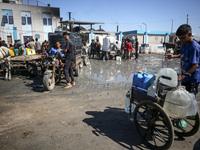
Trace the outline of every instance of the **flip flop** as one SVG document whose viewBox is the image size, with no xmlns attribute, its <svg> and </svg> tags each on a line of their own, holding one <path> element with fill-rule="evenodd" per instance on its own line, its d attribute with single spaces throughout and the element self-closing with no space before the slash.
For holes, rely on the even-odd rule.
<svg viewBox="0 0 200 150">
<path fill-rule="evenodd" d="M 70 85 L 66 84 L 68 85 L 63 86 L 63 88 L 68 88 L 72 87 L 71 83 Z"/>
</svg>

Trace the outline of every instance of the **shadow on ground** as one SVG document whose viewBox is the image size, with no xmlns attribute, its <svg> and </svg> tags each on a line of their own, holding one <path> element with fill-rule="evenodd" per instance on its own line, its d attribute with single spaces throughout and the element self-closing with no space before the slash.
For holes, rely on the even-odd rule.
<svg viewBox="0 0 200 150">
<path fill-rule="evenodd" d="M 198 139 L 198 140 L 194 145 L 193 150 L 200 150 L 200 139 Z"/>
<path fill-rule="evenodd" d="M 87 111 L 86 113 L 87 115 L 91 115 L 91 117 L 89 118 L 84 119 L 83 122 L 84 122 L 95 129 L 91 132 L 97 136 L 106 136 L 108 137 L 126 149 L 136 149 L 134 148 L 141 149 L 148 148 L 142 144 L 142 140 L 140 139 L 138 134 L 133 123 L 134 122 L 129 121 L 128 114 L 125 113 L 123 109 L 107 107 L 103 112 L 95 111 Z"/>
</svg>

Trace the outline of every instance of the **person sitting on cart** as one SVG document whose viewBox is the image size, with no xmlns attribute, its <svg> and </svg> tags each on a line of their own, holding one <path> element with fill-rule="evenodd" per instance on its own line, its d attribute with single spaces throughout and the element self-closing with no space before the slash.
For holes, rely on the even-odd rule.
<svg viewBox="0 0 200 150">
<path fill-rule="evenodd" d="M 196 95 L 198 92 L 198 88 L 200 81 L 200 46 L 197 42 L 193 40 L 192 35 L 192 30 L 190 26 L 186 24 L 183 24 L 177 29 L 176 34 L 180 40 L 181 44 L 182 42 L 181 50 L 181 54 L 175 55 L 169 54 L 165 57 L 168 59 L 175 58 L 181 58 L 181 71 L 182 75 L 179 77 L 179 81 L 182 81 L 182 85 L 186 87 L 186 90 Z"/>
<path fill-rule="evenodd" d="M 61 45 L 60 42 L 56 42 L 54 47 L 51 48 L 49 52 L 50 55 L 56 55 L 54 54 L 59 53 L 59 57 L 58 58 L 61 65 L 65 65 L 61 62 L 63 62 L 64 52 L 63 54 L 63 49 L 61 49 Z"/>
</svg>

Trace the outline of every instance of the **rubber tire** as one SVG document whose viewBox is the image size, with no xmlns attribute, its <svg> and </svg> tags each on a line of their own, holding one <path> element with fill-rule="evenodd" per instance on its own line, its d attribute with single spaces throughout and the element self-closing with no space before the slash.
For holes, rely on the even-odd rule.
<svg viewBox="0 0 200 150">
<path fill-rule="evenodd" d="M 52 75 L 52 73 L 47 73 L 49 74 L 45 74 L 43 78 L 43 87 L 45 91 L 50 91 L 54 89 L 55 85 L 55 79 Z M 51 85 L 49 85 L 49 80 L 51 80 L 50 77 L 51 79 L 52 76 L 52 82 L 51 81 Z"/>
<path fill-rule="evenodd" d="M 196 133 L 197 133 L 197 132 L 199 128 L 199 115 L 197 111 L 197 114 L 195 116 L 195 123 L 193 128 L 191 128 L 193 129 L 188 132 L 179 132 L 175 130 L 174 131 L 176 135 L 181 136 L 187 137 L 192 136 Z"/>
<path fill-rule="evenodd" d="M 79 75 L 79 65 L 75 70 L 74 76 L 78 77 Z"/>
<path fill-rule="evenodd" d="M 173 142 L 174 138 L 174 132 L 171 120 L 170 119 L 166 113 L 165 112 L 160 105 L 154 102 L 146 100 L 143 101 L 138 103 L 139 104 L 135 107 L 134 114 L 134 120 L 135 126 L 137 130 L 137 131 L 140 135 L 144 141 L 144 144 L 151 149 L 162 150 L 169 149 L 171 146 Z M 140 107 L 146 104 L 149 105 L 152 107 L 156 108 L 156 110 L 158 110 L 163 117 L 163 120 L 165 120 L 165 124 L 168 128 L 169 134 L 169 138 L 165 145 L 158 147 L 151 144 L 143 138 L 143 136 L 141 132 L 139 132 L 139 127 L 137 119 L 137 112 Z"/>
<path fill-rule="evenodd" d="M 90 63 L 89 62 L 87 55 L 85 58 L 84 56 L 83 62 L 84 66 L 86 66 Z"/>
</svg>

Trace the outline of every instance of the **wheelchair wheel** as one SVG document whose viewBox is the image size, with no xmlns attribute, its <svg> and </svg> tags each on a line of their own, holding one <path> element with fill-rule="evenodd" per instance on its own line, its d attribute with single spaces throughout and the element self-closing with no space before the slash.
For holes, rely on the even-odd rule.
<svg viewBox="0 0 200 150">
<path fill-rule="evenodd" d="M 167 149 L 169 149 L 173 142 L 174 138 L 174 133 L 172 123 L 169 117 L 168 116 L 164 111 L 161 106 L 154 102 L 148 101 L 143 101 L 139 103 L 138 104 L 134 111 L 134 121 L 136 128 L 140 135 L 143 139 L 146 146 L 152 149 L 162 150 Z"/>
<path fill-rule="evenodd" d="M 177 119 L 173 120 L 174 130 L 175 134 L 177 135 L 186 137 L 194 135 L 198 130 L 199 128 L 199 117 L 198 113 L 194 116 L 189 116 L 185 118 L 181 119 Z"/>
</svg>

